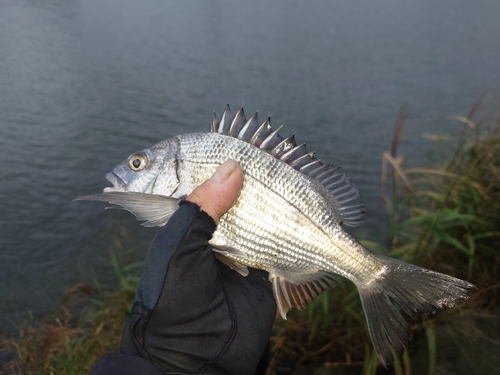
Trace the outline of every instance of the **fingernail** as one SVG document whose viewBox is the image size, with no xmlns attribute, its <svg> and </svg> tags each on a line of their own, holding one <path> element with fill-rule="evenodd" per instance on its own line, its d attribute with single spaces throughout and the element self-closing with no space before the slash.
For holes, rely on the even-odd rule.
<svg viewBox="0 0 500 375">
<path fill-rule="evenodd" d="M 231 174 L 236 168 L 238 164 L 233 160 L 229 159 L 220 166 L 215 172 L 212 176 L 211 179 L 219 184 L 223 184 L 228 178 Z"/>
</svg>

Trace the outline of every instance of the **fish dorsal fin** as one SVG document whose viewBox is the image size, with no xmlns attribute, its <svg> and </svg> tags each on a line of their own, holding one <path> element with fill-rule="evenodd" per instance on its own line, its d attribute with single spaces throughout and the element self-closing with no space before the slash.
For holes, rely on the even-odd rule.
<svg viewBox="0 0 500 375">
<path fill-rule="evenodd" d="M 280 315 L 286 320 L 287 311 L 292 307 L 302 310 L 315 298 L 324 291 L 337 285 L 340 281 L 339 277 L 330 273 L 320 271 L 308 274 L 298 274 L 286 276 L 272 273 L 271 272 L 268 279 L 272 282 L 273 292 Z"/>
<path fill-rule="evenodd" d="M 219 123 L 218 129 L 217 131 L 221 134 L 231 135 L 229 133 L 229 132 L 231 125 L 233 121 L 234 117 L 231 112 L 229 105 L 226 105 L 226 109 L 224 110 L 223 114 Z"/>
<path fill-rule="evenodd" d="M 263 123 L 259 125 L 257 112 L 247 120 L 241 107 L 234 117 L 232 114 L 229 105 L 227 105 L 219 122 L 214 114 L 211 122 L 210 131 L 234 137 L 256 146 L 288 164 L 301 173 L 319 182 L 330 194 L 343 224 L 353 227 L 360 225 L 364 219 L 366 210 L 363 203 L 351 203 L 360 197 L 360 195 L 357 188 L 350 178 L 343 173 L 338 168 L 331 165 L 322 163 L 314 154 L 307 151 L 305 143 L 297 145 L 293 135 L 285 138 L 278 133 L 284 125 L 282 125 L 273 131 L 269 117 Z"/>
<path fill-rule="evenodd" d="M 236 114 L 230 126 L 229 131 L 229 135 L 233 136 L 237 136 L 247 121 L 246 120 L 245 115 L 243 109 L 243 107 L 241 107 Z"/>
<path fill-rule="evenodd" d="M 252 143 L 251 142 L 251 137 L 255 134 L 259 127 L 257 113 L 255 113 L 255 114 L 251 116 L 249 120 L 245 122 L 245 123 L 238 133 L 233 135 L 233 136 L 246 142 Z"/>
</svg>

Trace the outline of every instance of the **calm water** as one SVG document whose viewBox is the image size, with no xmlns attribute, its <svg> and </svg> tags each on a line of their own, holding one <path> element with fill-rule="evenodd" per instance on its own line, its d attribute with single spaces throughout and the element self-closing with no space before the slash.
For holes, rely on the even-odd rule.
<svg viewBox="0 0 500 375">
<path fill-rule="evenodd" d="M 323 159 L 340 166 L 356 181 L 368 206 L 367 233 L 375 240 L 383 239 L 385 227 L 379 198 L 381 154 L 388 149 L 395 116 L 402 102 L 413 103 L 400 150 L 412 163 L 424 162 L 424 152 L 433 146 L 420 136 L 427 132 L 449 132 L 459 127 L 446 117 L 452 114 L 464 114 L 484 90 L 500 88 L 500 1 L 437 0 L 281 1 L 226 2 L 74 0 L 0 0 L 0 158 L 3 167 L 0 172 L 0 330 L 9 331 L 28 309 L 39 314 L 60 300 L 63 290 L 72 283 L 87 282 L 103 286 L 110 285 L 116 280 L 110 265 L 110 249 L 124 248 L 130 259 L 141 259 L 155 231 L 142 228 L 126 213 L 104 211 L 102 204 L 70 203 L 78 195 L 100 192 L 108 184 L 103 175 L 132 152 L 179 133 L 206 130 L 213 110 L 220 113 L 227 102 L 235 109 L 244 102 L 247 115 L 258 109 L 262 119 L 270 115 L 275 126 L 286 123 L 285 133 L 296 133 L 296 140 L 303 141 Z"/>
</svg>

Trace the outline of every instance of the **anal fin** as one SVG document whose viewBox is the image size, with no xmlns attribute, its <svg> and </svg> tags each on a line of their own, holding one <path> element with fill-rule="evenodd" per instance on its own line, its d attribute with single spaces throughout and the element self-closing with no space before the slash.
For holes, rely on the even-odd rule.
<svg viewBox="0 0 500 375">
<path fill-rule="evenodd" d="M 341 281 L 340 277 L 331 273 L 321 271 L 299 275 L 288 276 L 275 273 L 270 273 L 269 278 L 273 285 L 273 292 L 278 308 L 280 314 L 285 321 L 287 312 L 292 306 L 298 309 L 303 309 L 314 299 L 320 294 L 326 290 L 335 286 Z"/>
</svg>

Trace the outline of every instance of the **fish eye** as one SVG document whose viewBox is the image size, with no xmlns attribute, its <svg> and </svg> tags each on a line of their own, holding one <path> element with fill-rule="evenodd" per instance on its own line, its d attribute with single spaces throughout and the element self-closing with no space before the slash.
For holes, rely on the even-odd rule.
<svg viewBox="0 0 500 375">
<path fill-rule="evenodd" d="M 144 169 L 147 165 L 148 163 L 148 159 L 146 155 L 147 154 L 141 153 L 140 153 L 132 155 L 129 159 L 129 167 L 134 171 L 140 171 Z"/>
</svg>

